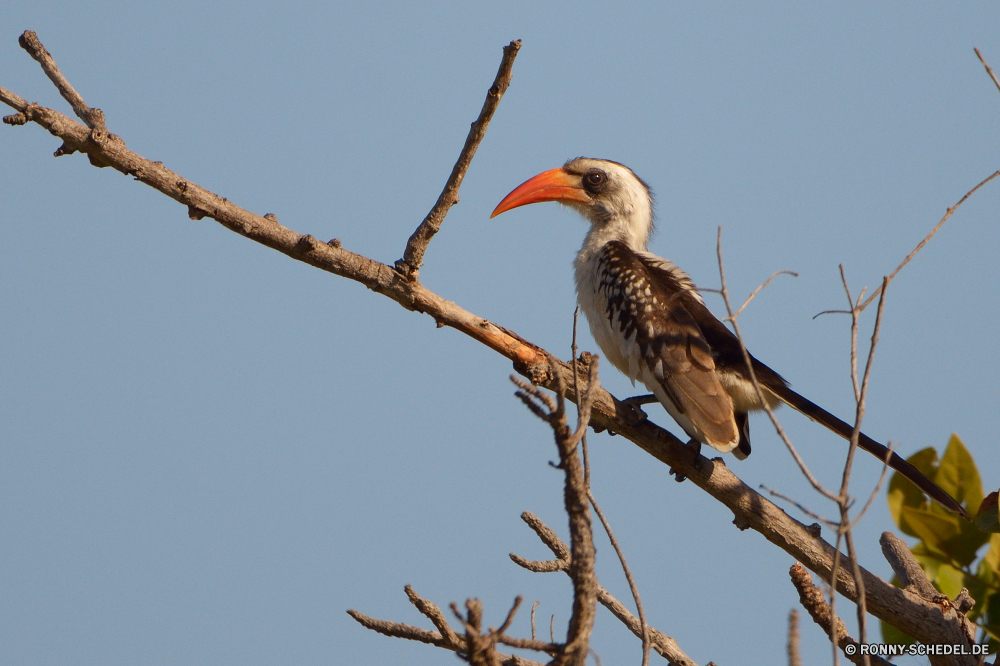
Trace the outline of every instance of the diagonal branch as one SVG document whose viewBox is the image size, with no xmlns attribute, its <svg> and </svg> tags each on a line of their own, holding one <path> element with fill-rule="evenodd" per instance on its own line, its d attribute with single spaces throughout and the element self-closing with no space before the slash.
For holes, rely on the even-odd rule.
<svg viewBox="0 0 1000 666">
<path fill-rule="evenodd" d="M 1000 82 L 992 69 L 989 65 L 985 60 L 978 48 L 974 48 L 974 51 L 982 64 L 985 67 L 986 71 L 998 89 L 1000 91 Z"/>
<path fill-rule="evenodd" d="M 489 91 L 479 116 L 472 125 L 461 153 L 442 192 L 431 210 L 409 239 L 403 257 L 395 263 L 395 268 L 406 278 L 412 280 L 417 279 L 425 251 L 432 238 L 439 230 L 450 208 L 459 201 L 458 191 L 479 145 L 484 138 L 488 125 L 511 81 L 513 63 L 521 47 L 521 40 L 515 40 L 503 49 L 503 57 L 494 82 Z"/>
</svg>

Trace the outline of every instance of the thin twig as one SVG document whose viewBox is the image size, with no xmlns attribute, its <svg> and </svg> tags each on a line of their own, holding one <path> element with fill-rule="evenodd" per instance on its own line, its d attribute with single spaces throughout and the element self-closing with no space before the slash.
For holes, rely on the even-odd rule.
<svg viewBox="0 0 1000 666">
<path fill-rule="evenodd" d="M 677 666 L 698 666 L 680 648 L 674 639 L 651 627 L 647 627 L 652 648 L 671 663 Z M 628 628 L 636 637 L 642 639 L 644 634 L 642 623 L 618 600 L 602 586 L 598 585 L 597 600 Z M 561 557 L 560 553 L 568 553 L 568 547 L 536 516 L 526 511 L 521 517 L 536 533 L 557 557 Z M 567 558 L 564 566 L 561 570 L 568 570 L 570 562 Z M 520 565 L 519 559 L 512 555 L 512 559 Z"/>
<path fill-rule="evenodd" d="M 838 522 L 823 517 L 807 508 L 799 502 L 780 492 L 761 484 L 760 488 L 768 492 L 771 496 L 776 497 L 791 504 L 808 516 L 832 529 L 836 529 L 839 524 Z"/>
<path fill-rule="evenodd" d="M 536 601 L 533 605 L 531 611 L 531 631 L 532 641 L 537 639 L 536 633 L 535 618 L 536 608 L 540 605 L 540 601 Z"/>
<path fill-rule="evenodd" d="M 902 268 L 911 261 L 914 256 L 921 250 L 940 229 L 944 224 L 961 205 L 977 191 L 1000 174 L 1000 170 L 997 170 L 983 180 L 968 192 L 954 205 L 948 209 L 943 217 L 935 227 L 918 244 L 915 248 L 897 267 L 888 277 L 883 283 L 886 284 L 896 277 Z M 860 307 L 861 310 L 865 310 L 875 298 L 879 295 L 881 288 L 874 292 L 864 301 Z"/>
<path fill-rule="evenodd" d="M 594 496 L 592 491 L 588 486 L 588 495 L 591 503 L 603 526 L 618 557 L 635 602 L 641 626 L 642 637 L 642 666 L 648 666 L 651 643 L 649 629 L 637 585 L 628 565 L 622 549 L 612 530 L 610 525 Z"/>
<path fill-rule="evenodd" d="M 858 514 L 849 525 L 850 529 L 853 529 L 867 512 L 873 503 L 879 492 L 887 476 L 889 465 L 889 460 L 896 447 L 891 441 L 887 441 L 887 447 L 889 452 L 883 462 L 882 470 L 878 481 L 864 506 Z"/>
<path fill-rule="evenodd" d="M 788 644 L 787 648 L 788 654 L 788 662 L 789 666 L 802 666 L 800 650 L 800 640 L 798 614 L 797 610 L 793 609 L 789 612 Z"/>
<path fill-rule="evenodd" d="M 721 286 L 721 292 L 727 312 L 727 320 L 731 322 L 747 367 L 751 381 L 759 400 L 770 419 L 774 428 L 792 455 L 804 475 L 815 490 L 831 500 L 836 501 L 837 496 L 823 486 L 813 475 L 791 442 L 771 408 L 763 389 L 756 376 L 751 358 L 738 325 L 738 318 L 734 313 L 730 301 L 726 284 L 721 244 L 722 227 L 719 225 L 717 235 L 717 257 L 719 269 Z"/>
<path fill-rule="evenodd" d="M 974 48 L 974 51 L 981 62 L 985 68 L 988 74 L 996 86 L 999 91 L 1000 89 L 1000 82 L 997 78 L 992 69 L 985 60 L 978 48 Z"/>
<path fill-rule="evenodd" d="M 740 316 L 746 307 L 755 299 L 758 294 L 770 284 L 770 282 L 778 276 L 784 274 L 790 275 L 797 278 L 799 276 L 798 273 L 788 270 L 779 270 L 774 273 L 763 283 L 756 288 L 745 301 L 741 307 L 731 316 L 736 317 Z"/>
<path fill-rule="evenodd" d="M 51 55 L 41 43 L 34 31 L 27 30 L 20 37 L 18 41 L 20 46 L 35 60 L 40 64 L 44 72 L 56 87 L 65 100 L 69 103 L 78 117 L 85 122 L 89 128 L 106 132 L 105 119 L 103 112 L 99 109 L 89 107 L 61 72 Z"/>
<path fill-rule="evenodd" d="M 444 188 L 432 209 L 409 238 L 402 258 L 395 263 L 396 270 L 408 280 L 416 280 L 427 246 L 433 237 L 439 230 L 450 208 L 459 201 L 458 191 L 479 145 L 484 137 L 490 122 L 499 104 L 511 81 L 513 63 L 521 47 L 521 40 L 514 40 L 503 49 L 503 57 L 493 84 L 488 91 L 486 99 L 477 120 L 473 123 L 459 157 Z"/>
</svg>

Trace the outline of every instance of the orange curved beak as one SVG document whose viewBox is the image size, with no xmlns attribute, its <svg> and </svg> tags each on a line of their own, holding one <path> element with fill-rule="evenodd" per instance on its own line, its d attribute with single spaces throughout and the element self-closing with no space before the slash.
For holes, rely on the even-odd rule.
<svg viewBox="0 0 1000 666">
<path fill-rule="evenodd" d="M 508 194 L 498 205 L 491 215 L 491 219 L 502 213 L 514 208 L 534 203 L 552 201 L 572 201 L 584 203 L 588 203 L 592 200 L 582 187 L 581 178 L 567 172 L 562 168 L 557 168 L 542 173 L 528 180 Z"/>
</svg>

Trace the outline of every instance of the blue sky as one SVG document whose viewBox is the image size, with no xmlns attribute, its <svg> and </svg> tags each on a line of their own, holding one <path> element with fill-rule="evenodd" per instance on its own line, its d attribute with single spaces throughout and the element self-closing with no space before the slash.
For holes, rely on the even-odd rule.
<svg viewBox="0 0 1000 666">
<path fill-rule="evenodd" d="M 523 39 L 512 83 L 420 276 L 428 288 L 566 358 L 574 304 L 570 265 L 586 227 L 556 204 L 528 207 L 489 221 L 495 203 L 522 180 L 581 154 L 631 165 L 656 191 L 659 231 L 650 248 L 685 268 L 700 286 L 716 287 L 715 232 L 722 225 L 727 278 L 734 295 L 745 295 L 779 268 L 800 273 L 774 282 L 740 320 L 750 348 L 804 394 L 845 417 L 851 413 L 848 318 L 813 314 L 845 304 L 836 266 L 843 264 L 853 289 L 876 286 L 965 192 L 998 167 L 1000 97 L 971 49 L 1000 67 L 999 8 L 993 3 L 770 4 L 648 3 L 299 3 L 25 3 L 12 4 L 0 21 L 0 84 L 34 102 L 67 109 L 16 39 L 33 28 L 79 91 L 131 148 L 253 211 L 390 264 L 440 191 L 497 69 L 503 44 Z M 530 509 L 565 534 L 560 475 L 546 464 L 556 456 L 549 432 L 512 397 L 509 362 L 458 334 L 366 290 L 247 241 L 114 171 L 93 169 L 81 155 L 52 159 L 58 142 L 37 125 L 0 131 L 0 505 L 0 662 L 42 664 L 444 663 L 455 658 L 430 647 L 378 637 L 354 624 L 345 609 L 429 627 L 402 594 L 405 583 L 442 606 L 477 595 L 496 626 L 518 593 L 566 628 L 569 579 L 524 573 L 508 560 L 509 551 L 540 559 L 548 554 L 517 517 Z M 787 612 L 798 603 L 786 573 L 793 560 L 754 532 L 738 532 L 726 510 L 621 438 L 593 436 L 594 488 L 634 568 L 650 621 L 700 663 L 783 662 Z M 864 429 L 908 454 L 960 434 L 994 490 L 1000 475 L 993 425 L 1000 391 L 997 183 L 971 198 L 891 286 Z M 764 419 L 756 419 L 754 456 L 728 465 L 751 486 L 766 484 L 830 514 L 806 485 Z M 783 421 L 818 476 L 835 484 L 847 447 L 803 418 L 783 412 Z M 605 664 L 639 662 L 639 644 L 601 610 L 593 645 Z M 881 498 L 856 534 L 865 567 L 888 577 L 876 540 L 892 523 Z M 608 543 L 598 542 L 598 576 L 623 601 L 629 595 Z M 803 649 L 810 660 L 830 658 L 824 636 L 804 620 Z M 854 477 L 858 495 L 869 492 L 880 470 L 863 456 Z M 601 381 L 620 398 L 636 391 L 608 366 Z M 513 631 L 528 634 L 528 614 L 520 614 Z M 661 409 L 650 417 L 678 433 Z"/>
</svg>

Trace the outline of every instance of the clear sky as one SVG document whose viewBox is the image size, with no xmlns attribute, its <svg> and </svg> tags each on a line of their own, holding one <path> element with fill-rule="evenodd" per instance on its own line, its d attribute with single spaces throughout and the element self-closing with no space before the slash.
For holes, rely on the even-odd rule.
<svg viewBox="0 0 1000 666">
<path fill-rule="evenodd" d="M 655 189 L 659 228 L 651 249 L 676 261 L 702 286 L 717 287 L 716 229 L 722 225 L 727 276 L 734 295 L 744 296 L 777 269 L 800 273 L 774 282 L 740 319 L 751 349 L 803 393 L 845 417 L 851 413 L 848 318 L 813 314 L 845 306 L 836 266 L 843 264 L 853 289 L 876 286 L 965 192 L 1000 165 L 1000 96 L 972 52 L 975 45 L 1000 68 L 1000 7 L 995 3 L 636 3 L 91 3 L 12 2 L 0 19 L 0 85 L 43 105 L 69 109 L 15 40 L 33 28 L 78 90 L 130 147 L 248 209 L 387 263 L 400 258 L 406 239 L 437 198 L 510 39 L 524 39 L 512 83 L 420 276 L 429 288 L 567 358 L 574 303 L 570 264 L 586 228 L 572 212 L 549 203 L 487 219 L 496 202 L 523 180 L 581 154 L 627 163 Z M 517 516 L 529 509 L 566 534 L 551 434 L 512 397 L 509 362 L 470 340 L 361 287 L 244 240 L 116 171 L 94 169 L 82 155 L 52 159 L 59 142 L 37 127 L 1 127 L 0 141 L 0 662 L 15 664 L 440 664 L 455 659 L 432 647 L 380 637 L 353 623 L 347 609 L 430 628 L 402 594 L 405 583 L 442 606 L 477 595 L 495 627 L 519 593 L 564 632 L 571 590 L 566 576 L 528 574 L 508 561 L 509 552 L 542 559 L 549 554 Z M 798 603 L 786 572 L 794 560 L 753 532 L 738 532 L 728 511 L 623 439 L 593 436 L 594 486 L 634 569 L 650 620 L 700 663 L 783 663 L 787 612 Z M 994 490 L 1000 478 L 995 432 L 1000 366 L 997 350 L 1000 183 L 992 183 L 966 204 L 891 286 L 864 429 L 908 454 L 960 434 Z M 727 463 L 748 485 L 774 487 L 831 516 L 832 510 L 808 489 L 765 420 L 757 418 L 753 457 Z M 835 484 L 846 450 L 843 442 L 793 413 L 783 421 L 816 473 Z M 592 645 L 605 664 L 639 663 L 639 643 L 602 609 Z M 876 538 L 893 526 L 881 497 L 857 533 L 864 566 L 888 577 Z M 609 544 L 598 541 L 598 575 L 623 602 L 629 595 Z M 813 663 L 829 660 L 828 644 L 815 626 L 803 619 L 803 651 Z M 877 479 L 878 464 L 859 457 L 854 490 L 864 497 Z M 620 398 L 637 391 L 607 366 L 601 380 Z M 652 419 L 679 433 L 662 409 L 648 409 Z M 526 611 L 513 632 L 529 634 Z"/>
</svg>

